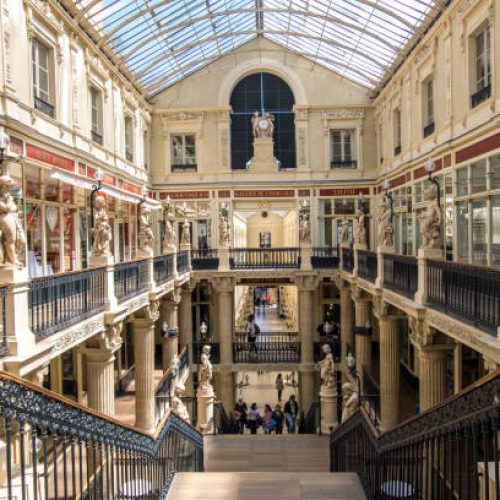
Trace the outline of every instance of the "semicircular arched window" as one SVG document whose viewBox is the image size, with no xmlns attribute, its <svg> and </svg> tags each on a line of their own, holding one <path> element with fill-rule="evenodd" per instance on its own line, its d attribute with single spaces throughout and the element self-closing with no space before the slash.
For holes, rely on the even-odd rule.
<svg viewBox="0 0 500 500">
<path fill-rule="evenodd" d="M 274 75 L 262 72 L 247 76 L 236 85 L 231 95 L 230 104 L 232 108 L 231 121 L 231 163 L 232 169 L 245 169 L 247 162 L 253 157 L 253 139 L 251 118 L 255 111 L 271 113 L 275 117 L 274 142 L 274 148 L 275 156 L 281 163 L 282 168 L 288 169 L 296 167 L 295 125 L 293 108 L 294 104 L 294 96 L 289 86 L 281 79 Z"/>
</svg>

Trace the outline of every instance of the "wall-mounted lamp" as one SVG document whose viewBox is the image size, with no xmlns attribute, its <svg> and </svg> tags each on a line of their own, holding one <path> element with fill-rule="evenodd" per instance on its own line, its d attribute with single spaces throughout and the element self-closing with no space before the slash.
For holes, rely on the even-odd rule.
<svg viewBox="0 0 500 500">
<path fill-rule="evenodd" d="M 91 217 L 91 228 L 94 229 L 94 198 L 97 193 L 102 189 L 102 181 L 104 176 L 101 169 L 97 169 L 94 174 L 94 178 L 97 182 L 94 184 L 92 184 L 92 189 L 90 197 Z"/>
<path fill-rule="evenodd" d="M 388 190 L 390 187 L 390 181 L 386 178 L 383 182 L 383 186 L 385 197 L 389 200 L 390 204 L 391 218 L 392 220 L 393 210 L 393 195 Z"/>
<path fill-rule="evenodd" d="M 434 184 L 435 184 L 436 188 L 437 202 L 439 209 L 441 205 L 440 202 L 441 198 L 439 181 L 438 181 L 436 176 L 432 176 L 432 174 L 435 170 L 435 164 L 434 162 L 430 157 L 425 164 L 425 169 L 428 174 L 428 180 Z"/>
</svg>

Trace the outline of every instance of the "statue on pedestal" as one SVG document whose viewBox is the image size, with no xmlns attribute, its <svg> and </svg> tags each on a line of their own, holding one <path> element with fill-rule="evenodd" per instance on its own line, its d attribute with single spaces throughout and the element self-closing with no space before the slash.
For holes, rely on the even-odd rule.
<svg viewBox="0 0 500 500">
<path fill-rule="evenodd" d="M 165 231 L 163 240 L 162 245 L 162 249 L 163 253 L 172 253 L 175 249 L 176 240 L 176 236 L 175 231 L 171 219 L 170 208 L 168 204 L 164 208 L 163 216 L 164 218 L 164 225 Z"/>
<path fill-rule="evenodd" d="M 175 384 L 173 396 L 171 400 L 172 404 L 172 411 L 174 412 L 181 418 L 189 423 L 190 419 L 189 413 L 186 407 L 181 398 L 181 397 L 185 391 L 185 386 L 179 382 Z"/>
<path fill-rule="evenodd" d="M 425 212 L 421 216 L 421 226 L 420 230 L 423 240 L 423 248 L 427 248 L 436 249 L 441 247 L 441 212 L 437 202 L 436 193 L 436 187 L 433 183 L 429 183 L 424 190 L 423 195 L 424 201 L 428 202 Z"/>
<path fill-rule="evenodd" d="M 180 244 L 184 246 L 189 246 L 190 244 L 190 225 L 188 221 L 186 220 L 183 224 Z"/>
<path fill-rule="evenodd" d="M 152 224 L 150 218 L 151 210 L 143 204 L 140 208 L 139 227 L 139 237 L 140 247 L 142 251 L 151 252 L 154 240 L 154 236 L 153 232 L 151 228 Z"/>
<path fill-rule="evenodd" d="M 348 382 L 342 385 L 343 398 L 342 423 L 343 423 L 350 417 L 355 413 L 359 406 L 359 395 L 350 382 Z"/>
<path fill-rule="evenodd" d="M 260 117 L 259 112 L 255 111 L 252 120 L 252 126 L 253 134 L 254 138 L 263 138 L 261 137 L 271 138 L 273 137 L 274 129 L 274 116 L 266 112 Z"/>
<path fill-rule="evenodd" d="M 301 242 L 305 243 L 309 243 L 311 234 L 310 231 L 309 216 L 305 213 L 300 216 L 299 225 L 299 238 Z"/>
<path fill-rule="evenodd" d="M 219 244 L 225 246 L 229 246 L 230 244 L 230 228 L 227 216 L 222 215 L 220 218 L 219 227 Z"/>
<path fill-rule="evenodd" d="M 94 199 L 93 227 L 91 231 L 93 235 L 93 256 L 108 256 L 110 251 L 111 229 L 109 223 L 109 218 L 105 206 L 105 200 L 103 196 L 97 195 Z"/>
<path fill-rule="evenodd" d="M 11 194 L 11 190 L 16 186 L 15 180 L 11 178 L 8 173 L 3 173 L 0 177 L 0 264 L 10 266 L 23 267 L 17 258 L 22 251 L 26 242 L 25 234 L 20 220 L 18 214 L 18 208 Z"/>
<path fill-rule="evenodd" d="M 342 229 L 341 232 L 341 244 L 346 247 L 349 243 L 349 222 L 346 216 L 344 216 L 341 222 Z"/>
<path fill-rule="evenodd" d="M 205 389 L 211 389 L 212 387 L 211 383 L 212 377 L 212 364 L 210 361 L 210 354 L 211 348 L 208 344 L 202 347 L 202 352 L 200 357 L 199 378 L 199 382 L 200 388 Z"/>
<path fill-rule="evenodd" d="M 325 355 L 323 360 L 319 362 L 321 373 L 322 384 L 322 388 L 329 389 L 333 389 L 335 385 L 335 364 L 332 353 L 330 345 L 325 344 L 320 348 Z"/>
<path fill-rule="evenodd" d="M 393 237 L 392 214 L 392 210 L 390 205 L 390 201 L 385 196 L 380 207 L 380 216 L 378 229 L 379 231 L 379 242 L 381 246 L 388 247 L 393 247 Z"/>
<path fill-rule="evenodd" d="M 355 215 L 357 220 L 355 230 L 355 243 L 360 246 L 366 246 L 367 242 L 366 241 L 366 236 L 365 219 L 366 215 L 362 209 L 358 208 Z"/>
</svg>

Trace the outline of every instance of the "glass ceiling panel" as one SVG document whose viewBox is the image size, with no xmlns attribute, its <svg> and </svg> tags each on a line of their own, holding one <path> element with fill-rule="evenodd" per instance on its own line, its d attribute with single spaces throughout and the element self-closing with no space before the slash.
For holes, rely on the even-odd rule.
<svg viewBox="0 0 500 500">
<path fill-rule="evenodd" d="M 101 39 L 100 45 L 115 61 L 129 69 L 137 85 L 150 95 L 158 92 L 254 38 L 261 35 L 336 72 L 369 88 L 376 88 L 389 73 L 391 68 L 404 54 L 404 50 L 417 32 L 423 31 L 450 0 L 59 0 L 76 17 L 84 16 Z"/>
</svg>

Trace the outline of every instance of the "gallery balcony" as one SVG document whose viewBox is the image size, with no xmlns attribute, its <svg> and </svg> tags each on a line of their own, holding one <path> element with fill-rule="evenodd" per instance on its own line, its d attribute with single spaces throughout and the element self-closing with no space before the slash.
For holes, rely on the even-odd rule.
<svg viewBox="0 0 500 500">
<path fill-rule="evenodd" d="M 337 269 L 339 266 L 339 251 L 338 247 L 315 247 L 312 249 L 311 260 L 311 265 L 313 269 Z"/>
<path fill-rule="evenodd" d="M 235 248 L 230 250 L 230 268 L 234 270 L 257 269 L 296 269 L 300 268 L 301 260 L 299 248 L 286 247 L 282 248 Z"/>
<path fill-rule="evenodd" d="M 248 342 L 247 335 L 243 332 L 235 332 L 233 342 L 233 362 L 254 364 L 263 363 L 296 363 L 300 362 L 301 356 L 301 344 L 298 340 L 298 336 L 297 332 L 262 332 L 258 337 L 256 342 Z"/>
</svg>

